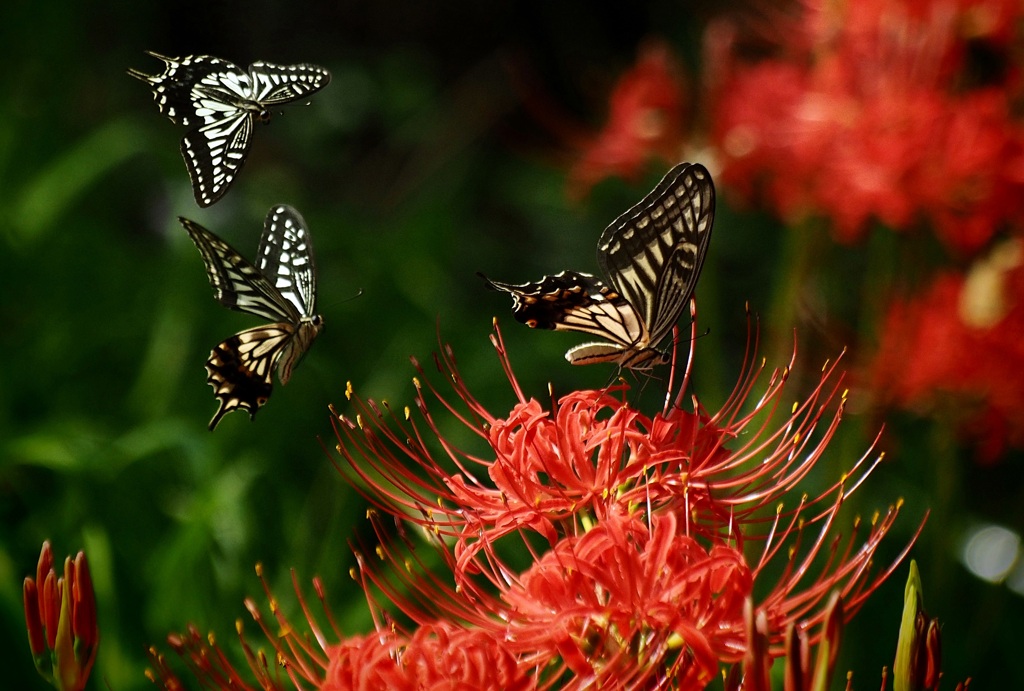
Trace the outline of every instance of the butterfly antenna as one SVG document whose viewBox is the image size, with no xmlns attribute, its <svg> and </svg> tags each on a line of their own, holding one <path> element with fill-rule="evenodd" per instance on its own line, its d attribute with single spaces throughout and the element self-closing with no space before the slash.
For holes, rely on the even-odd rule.
<svg viewBox="0 0 1024 691">
<path fill-rule="evenodd" d="M 350 301 L 355 300 L 363 296 L 364 292 L 365 292 L 363 288 L 359 288 L 356 294 L 339 300 L 334 301 L 328 304 L 327 307 L 334 307 L 334 306 L 346 303 Z"/>
</svg>

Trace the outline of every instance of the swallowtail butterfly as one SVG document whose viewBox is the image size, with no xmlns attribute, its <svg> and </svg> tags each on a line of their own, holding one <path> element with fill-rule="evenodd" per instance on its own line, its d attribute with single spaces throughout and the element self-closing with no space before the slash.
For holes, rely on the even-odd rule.
<svg viewBox="0 0 1024 691">
<path fill-rule="evenodd" d="M 192 128 L 182 139 L 181 151 L 187 165 L 197 205 L 206 207 L 218 201 L 231 185 L 250 151 L 254 121 L 269 122 L 271 115 L 271 107 L 305 98 L 329 84 L 330 74 L 326 69 L 310 64 L 280 65 L 260 61 L 252 64 L 246 71 L 225 60 L 209 56 L 192 56 L 179 59 L 148 52 L 165 63 L 165 71 L 155 77 L 130 68 L 127 73 L 151 85 L 159 110 L 173 122 Z"/>
<path fill-rule="evenodd" d="M 292 371 L 322 329 L 323 320 L 316 312 L 316 274 L 311 239 L 301 215 L 289 205 L 276 205 L 268 214 L 260 241 L 255 266 L 210 231 L 189 219 L 178 217 L 202 255 L 216 299 L 226 307 L 263 317 L 273 323 L 244 330 L 215 346 L 206 363 L 208 381 L 219 401 L 219 408 L 208 425 L 212 431 L 224 415 L 238 408 L 248 410 L 251 420 L 272 392 L 272 374 L 275 368 L 282 385 L 289 381 Z"/>
<path fill-rule="evenodd" d="M 588 343 L 569 349 L 565 358 L 572 364 L 613 362 L 625 368 L 646 369 L 669 362 L 667 355 L 656 348 L 673 330 L 696 285 L 709 243 L 715 208 L 715 189 L 708 170 L 701 164 L 680 163 L 671 169 L 649 195 L 620 216 L 602 232 L 598 245 L 598 259 L 609 284 L 590 274 L 565 270 L 536 282 L 519 285 L 492 281 L 481 275 L 492 288 L 512 294 L 514 319 L 532 328 L 579 331 L 607 339 L 611 343 Z"/>
</svg>

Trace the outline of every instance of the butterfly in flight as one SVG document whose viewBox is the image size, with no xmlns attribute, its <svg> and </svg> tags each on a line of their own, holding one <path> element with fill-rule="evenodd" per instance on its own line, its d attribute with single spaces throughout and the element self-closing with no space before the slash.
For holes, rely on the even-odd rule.
<svg viewBox="0 0 1024 691">
<path fill-rule="evenodd" d="M 316 313 L 316 274 L 311 240 L 301 215 L 289 205 L 276 205 L 268 213 L 260 241 L 255 266 L 210 231 L 187 218 L 178 218 L 200 251 L 217 300 L 226 307 L 263 317 L 273 323 L 244 330 L 214 347 L 206 363 L 207 379 L 219 401 L 219 408 L 208 425 L 212 431 L 225 414 L 239 408 L 248 410 L 251 420 L 268 399 L 272 390 L 272 375 L 275 368 L 282 385 L 288 382 L 295 366 L 307 351 L 323 326 L 322 317 Z"/>
<path fill-rule="evenodd" d="M 581 344 L 567 351 L 566 358 L 572 365 L 611 362 L 627 369 L 646 370 L 670 360 L 657 346 L 671 333 L 695 288 L 709 243 L 715 208 L 715 189 L 710 174 L 702 164 L 679 163 L 668 172 L 653 191 L 609 225 L 599 239 L 597 256 L 608 282 L 585 272 L 564 271 L 532 283 L 512 284 L 493 281 L 480 274 L 491 288 L 512 294 L 514 319 L 532 328 L 583 332 L 611 341 Z"/>
<path fill-rule="evenodd" d="M 127 73 L 149 84 L 160 111 L 173 122 L 191 128 L 182 138 L 181 149 L 190 177 L 196 202 L 201 207 L 210 206 L 222 197 L 233 182 L 251 147 L 254 122 L 269 123 L 272 107 L 305 98 L 327 85 L 331 77 L 327 70 L 311 64 L 280 65 L 259 61 L 252 64 L 247 71 L 219 58 L 208 56 L 192 56 L 178 59 L 147 52 L 165 63 L 164 73 L 154 76 L 130 68 Z"/>
</svg>

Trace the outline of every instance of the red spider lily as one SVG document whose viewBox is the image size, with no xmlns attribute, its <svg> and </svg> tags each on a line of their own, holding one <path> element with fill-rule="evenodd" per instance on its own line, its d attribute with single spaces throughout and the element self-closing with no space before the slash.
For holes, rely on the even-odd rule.
<svg viewBox="0 0 1024 691">
<path fill-rule="evenodd" d="M 58 577 L 53 568 L 53 555 L 49 542 L 45 541 L 42 546 L 35 580 L 27 576 L 24 581 L 24 606 L 30 646 L 37 670 L 48 681 L 62 691 L 79 691 L 85 688 L 97 653 L 99 637 L 93 588 L 85 554 L 80 551 L 73 560 L 69 557 L 65 558 L 63 577 Z"/>
<path fill-rule="evenodd" d="M 637 177 L 651 158 L 661 158 L 672 164 L 680 160 L 684 129 L 685 87 L 670 50 L 663 43 L 650 43 L 642 49 L 635 65 L 619 78 L 610 96 L 608 120 L 570 172 L 570 187 L 576 194 L 584 194 L 596 183 L 605 177 L 616 175 L 629 179 Z"/>
<path fill-rule="evenodd" d="M 751 411 L 742 414 L 761 371 L 751 367 L 722 411 L 711 417 L 696 404 L 694 413 L 683 411 L 679 398 L 650 419 L 617 396 L 625 384 L 602 391 L 579 391 L 552 402 L 550 410 L 522 394 L 497 331 L 492 339 L 518 401 L 508 418 L 495 418 L 467 391 L 448 347 L 437 364 L 462 401 L 458 406 L 430 389 L 444 408 L 479 438 L 486 452 L 470 452 L 447 440 L 430 409 L 419 377 L 417 403 L 425 427 L 407 410 L 400 421 L 372 402 L 357 402 L 356 417 L 338 416 L 339 451 L 361 482 L 362 491 L 380 510 L 421 527 L 433 537 L 453 575 L 452 583 L 412 567 L 417 560 L 411 540 L 398 530 L 409 549 L 397 551 L 376 517 L 382 561 L 407 566 L 387 572 L 359 560 L 366 592 L 378 592 L 420 627 L 447 621 L 493 633 L 529 669 L 551 683 L 644 685 L 667 679 L 685 688 L 704 685 L 716 674 L 719 663 L 740 661 L 745 650 L 744 604 L 758 579 L 774 579 L 756 609 L 768 624 L 769 656 L 783 655 L 785 627 L 797 621 L 818 641 L 825 618 L 825 602 L 834 591 L 842 595 L 848 619 L 896 565 L 871 578 L 870 559 L 900 511 L 898 505 L 875 523 L 862 546 L 853 535 L 845 545 L 833 533 L 840 506 L 878 462 L 867 453 L 822 495 L 801 498 L 787 509 L 781 504 L 822 455 L 845 406 L 834 364 L 828 367 L 811 397 L 791 410 L 775 432 L 772 425 L 788 370 L 775 373 Z M 515 538 L 532 556 L 530 567 L 520 571 L 500 556 L 503 543 Z M 807 527 L 819 523 L 818 535 L 806 549 L 795 549 Z M 394 630 L 380 603 L 371 599 L 380 630 Z M 744 547 L 760 545 L 752 560 Z"/>
<path fill-rule="evenodd" d="M 965 436 L 981 443 L 977 450 L 979 461 L 994 461 L 1002 455 L 1007 445 L 1024 446 L 1024 349 L 1020 336 L 1024 327 L 1024 305 L 1019 298 L 1024 292 L 1024 262 L 1020 242 L 1013 240 L 997 248 L 990 258 L 978 262 L 967 276 L 950 273 L 939 275 L 923 294 L 908 300 L 895 301 L 890 307 L 880 330 L 881 342 L 869 375 L 872 389 L 877 392 L 881 403 L 921 412 L 937 412 L 953 414 Z"/>
<path fill-rule="evenodd" d="M 968 43 L 988 42 L 1005 48 L 1021 19 L 1021 6 L 1001 0 L 955 3 L 928 0 L 910 4 L 888 0 L 807 5 L 791 32 L 807 38 L 800 52 L 750 65 L 733 58 L 717 82 L 713 138 L 721 149 L 721 179 L 750 195 L 757 191 L 786 218 L 817 214 L 831 218 L 836 236 L 842 242 L 859 241 L 872 218 L 900 231 L 910 229 L 923 219 L 930 221 L 942 241 L 954 252 L 977 253 L 1004 225 L 1024 214 L 1024 126 L 1010 115 L 1019 90 L 1017 75 L 974 79 Z M 728 31 L 710 33 L 712 43 L 733 40 Z M 714 55 L 729 55 L 728 46 L 711 46 Z"/>
</svg>

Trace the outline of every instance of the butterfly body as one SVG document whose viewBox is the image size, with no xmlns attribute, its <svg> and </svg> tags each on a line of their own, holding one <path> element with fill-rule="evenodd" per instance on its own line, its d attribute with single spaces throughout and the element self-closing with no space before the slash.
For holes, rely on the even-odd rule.
<svg viewBox="0 0 1024 691">
<path fill-rule="evenodd" d="M 713 183 L 707 170 L 700 164 L 681 163 L 669 171 L 658 185 L 643 200 L 618 217 L 603 231 L 598 244 L 598 261 L 608 279 L 607 283 L 590 274 L 566 270 L 533 283 L 515 284 L 496 282 L 482 276 L 492 288 L 512 294 L 514 318 L 532 328 L 577 331 L 604 338 L 609 342 L 584 343 L 569 350 L 565 357 L 572 365 L 611 362 L 625 368 L 644 370 L 669 361 L 657 347 L 672 331 L 693 291 L 707 250 L 713 222 L 715 199 Z"/>
<path fill-rule="evenodd" d="M 280 65 L 259 61 L 244 70 L 227 61 L 211 56 L 194 56 L 178 59 L 150 53 L 165 63 L 164 73 L 154 76 L 130 69 L 128 74 L 150 84 L 159 110 L 174 123 L 193 128 L 182 138 L 181 151 L 190 175 L 197 204 L 206 207 L 220 199 L 233 182 L 251 147 L 254 121 L 269 122 L 271 115 L 271 107 L 305 98 L 328 84 L 331 76 L 327 70 L 311 64 Z"/>
<path fill-rule="evenodd" d="M 278 204 L 268 213 L 254 266 L 224 241 L 200 225 L 186 218 L 178 218 L 203 256 L 208 277 L 218 302 L 229 308 L 263 317 L 273 323 L 244 330 L 215 346 L 206 364 L 208 380 L 221 405 L 208 426 L 213 430 L 225 414 L 239 408 L 247 410 L 252 418 L 270 397 L 274 370 L 283 385 L 288 382 L 295 367 L 308 350 L 323 327 L 322 317 L 316 313 L 316 274 L 311 241 L 303 219 L 294 208 Z"/>
</svg>

